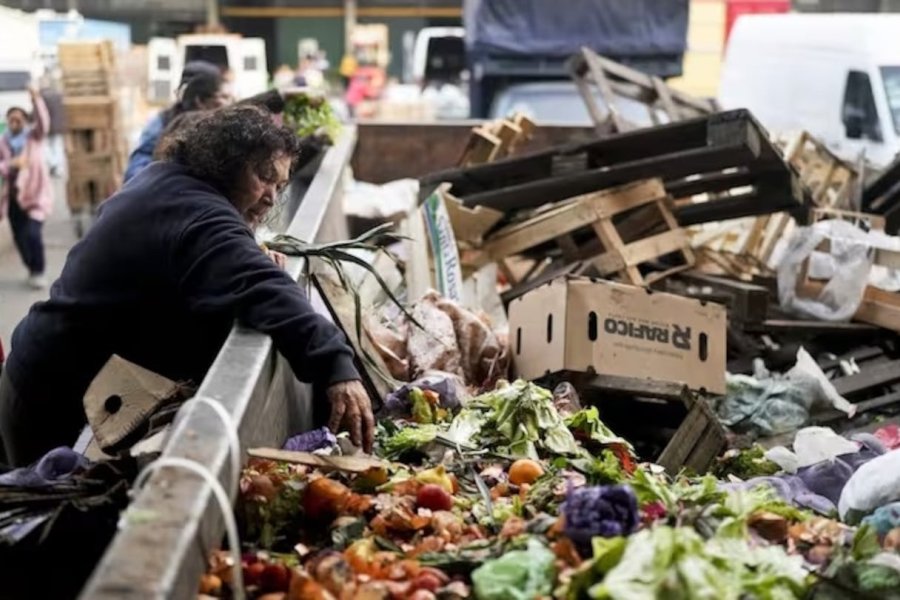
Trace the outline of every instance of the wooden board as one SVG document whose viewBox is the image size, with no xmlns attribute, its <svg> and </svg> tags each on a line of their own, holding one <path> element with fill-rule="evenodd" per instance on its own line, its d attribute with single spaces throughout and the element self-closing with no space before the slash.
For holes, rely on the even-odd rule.
<svg viewBox="0 0 900 600">
<path fill-rule="evenodd" d="M 625 119 L 618 107 L 619 99 L 645 104 L 648 120 L 656 126 L 664 122 L 675 122 L 713 113 L 719 110 L 716 101 L 697 98 L 669 87 L 660 78 L 651 76 L 598 55 L 592 50 L 585 48 L 570 60 L 569 69 L 599 135 L 605 135 L 633 130 L 640 126 Z"/>
<path fill-rule="evenodd" d="M 387 468 L 389 463 L 374 457 L 362 455 L 350 456 L 325 456 L 307 452 L 290 451 L 271 448 L 251 448 L 246 452 L 250 457 L 303 465 L 317 468 L 327 471 L 340 471 L 350 473 L 364 473 L 373 469 Z"/>
</svg>

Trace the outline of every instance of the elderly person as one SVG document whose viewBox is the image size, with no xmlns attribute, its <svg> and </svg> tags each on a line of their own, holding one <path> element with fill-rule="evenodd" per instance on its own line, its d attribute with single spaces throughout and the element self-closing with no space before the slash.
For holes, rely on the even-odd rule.
<svg viewBox="0 0 900 600">
<path fill-rule="evenodd" d="M 42 234 L 43 222 L 51 211 L 53 203 L 50 177 L 44 156 L 46 136 L 50 126 L 47 108 L 37 89 L 33 87 L 29 89 L 33 107 L 33 122 L 29 124 L 29 115 L 23 108 L 13 107 L 7 111 L 7 130 L 0 138 L 0 176 L 4 180 L 0 189 L 0 219 L 8 215 L 15 245 L 22 260 L 29 272 L 28 283 L 33 289 L 42 289 L 46 285 L 44 280 L 45 256 Z"/>
<path fill-rule="evenodd" d="M 0 432 L 8 464 L 29 464 L 54 447 L 73 443 L 85 420 L 81 401 L 90 382 L 114 353 L 173 380 L 200 382 L 236 320 L 269 335 L 298 378 L 324 387 L 331 405 L 331 428 L 347 427 L 355 444 L 371 449 L 374 425 L 370 403 L 355 369 L 353 353 L 340 329 L 313 310 L 298 284 L 268 257 L 254 239 L 254 228 L 263 220 L 287 182 L 299 141 L 290 130 L 275 125 L 267 112 L 255 106 L 234 106 L 214 111 L 183 129 L 167 148 L 162 161 L 151 164 L 102 205 L 95 225 L 71 251 L 59 280 L 52 287 L 49 300 L 35 304 L 13 333 L 13 349 L 0 379 Z"/>
<path fill-rule="evenodd" d="M 151 119 L 142 132 L 138 144 L 131 154 L 123 178 L 127 182 L 153 161 L 154 150 L 165 129 L 181 115 L 198 110 L 210 110 L 229 105 L 233 100 L 231 85 L 221 70 L 215 65 L 201 61 L 194 61 L 185 66 L 178 94 L 178 99 L 174 104 Z"/>
</svg>

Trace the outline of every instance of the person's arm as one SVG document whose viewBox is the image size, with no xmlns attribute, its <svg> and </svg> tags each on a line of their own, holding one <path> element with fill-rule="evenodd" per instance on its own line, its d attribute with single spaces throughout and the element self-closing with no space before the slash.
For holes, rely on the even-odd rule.
<svg viewBox="0 0 900 600">
<path fill-rule="evenodd" d="M 149 122 L 142 131 L 137 145 L 131 154 L 123 178 L 123 183 L 128 181 L 153 161 L 153 154 L 158 141 L 164 129 L 161 117 L 157 115 Z"/>
<path fill-rule="evenodd" d="M 50 118 L 48 109 L 44 100 L 36 87 L 30 87 L 29 91 L 32 103 L 34 116 L 34 122 L 29 133 L 32 138 L 38 140 L 44 139 L 50 130 Z"/>
<path fill-rule="evenodd" d="M 0 139 L 0 177 L 8 178 L 9 170 L 11 166 L 12 154 L 7 144 L 4 140 Z M 4 215 L 0 214 L 0 219 L 2 219 Z"/>
<path fill-rule="evenodd" d="M 296 376 L 302 381 L 327 385 L 360 379 L 353 361 L 353 353 L 340 329 L 313 309 L 298 284 L 274 263 L 256 243 L 248 229 L 233 216 L 218 210 L 209 210 L 185 228 L 178 241 L 174 255 L 178 289 L 190 310 L 200 313 L 228 313 L 244 324 L 271 336 L 276 347 L 289 362 Z M 210 203 L 222 200 L 210 198 Z"/>
</svg>

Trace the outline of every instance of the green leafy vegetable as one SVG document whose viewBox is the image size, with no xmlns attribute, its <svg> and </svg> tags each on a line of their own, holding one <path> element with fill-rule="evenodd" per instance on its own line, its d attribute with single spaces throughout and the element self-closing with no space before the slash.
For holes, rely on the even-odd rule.
<svg viewBox="0 0 900 600">
<path fill-rule="evenodd" d="M 779 546 L 751 547 L 745 539 L 722 538 L 718 537 L 705 541 L 691 528 L 657 527 L 640 531 L 627 539 L 627 545 L 617 562 L 609 547 L 595 546 L 595 552 L 599 549 L 606 568 L 615 562 L 600 582 L 590 588 L 589 596 L 596 599 L 634 600 L 679 599 L 738 600 L 746 596 L 761 600 L 784 600 L 801 598 L 806 588 L 806 572 L 799 557 L 789 557 Z M 596 572 L 603 572 L 599 565 Z"/>
<path fill-rule="evenodd" d="M 487 410 L 487 421 L 481 429 L 482 441 L 497 446 L 498 450 L 513 455 L 538 459 L 538 449 L 557 455 L 579 455 L 584 451 L 577 443 L 553 404 L 551 392 L 527 381 L 520 380 L 478 397 L 469 402 L 469 408 Z"/>
<path fill-rule="evenodd" d="M 400 429 L 385 439 L 380 442 L 381 454 L 387 458 L 394 459 L 409 451 L 418 449 L 434 441 L 441 431 L 439 425 L 429 424 L 420 424 L 420 425 L 404 427 Z"/>
<path fill-rule="evenodd" d="M 488 561 L 472 573 L 475 595 L 480 600 L 529 600 L 549 594 L 552 590 L 556 572 L 553 553 L 534 538 L 529 538 L 526 550 L 513 550 L 496 559 Z"/>
<path fill-rule="evenodd" d="M 615 435 L 600 419 L 598 408 L 591 406 L 575 413 L 565 419 L 566 426 L 581 437 L 591 440 L 599 444 L 606 445 L 617 444 L 626 448 L 633 456 L 634 450 L 631 444 L 625 439 Z"/>
<path fill-rule="evenodd" d="M 286 101 L 284 116 L 285 123 L 296 130 L 297 134 L 303 137 L 315 135 L 324 135 L 333 144 L 340 132 L 340 123 L 327 100 L 323 97 L 301 94 L 289 97 Z"/>
</svg>

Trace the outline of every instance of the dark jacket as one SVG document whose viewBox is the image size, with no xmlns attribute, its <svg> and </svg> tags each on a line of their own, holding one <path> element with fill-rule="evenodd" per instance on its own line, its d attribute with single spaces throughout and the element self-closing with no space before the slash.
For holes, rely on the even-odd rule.
<svg viewBox="0 0 900 600">
<path fill-rule="evenodd" d="M 6 367 L 19 396 L 80 402 L 90 382 L 113 353 L 171 379 L 200 383 L 236 320 L 269 335 L 300 380 L 322 384 L 358 379 L 352 352 L 342 332 L 324 317 L 314 312 L 298 284 L 263 253 L 238 211 L 225 197 L 203 182 L 187 175 L 182 167 L 171 163 L 153 163 L 103 205 L 96 223 L 70 253 L 60 277 L 52 286 L 49 300 L 35 304 L 15 330 Z"/>
</svg>

